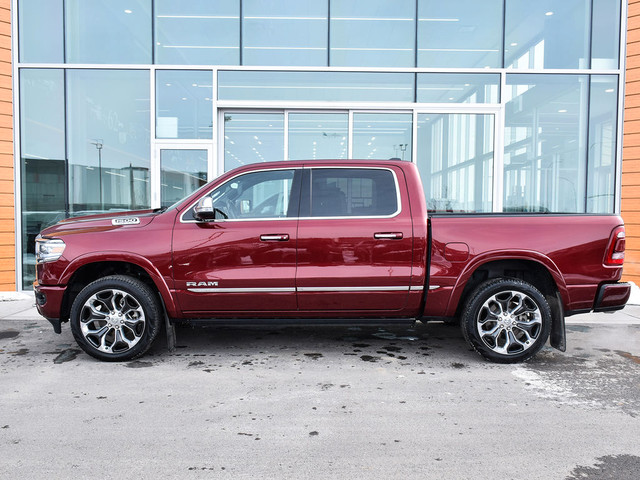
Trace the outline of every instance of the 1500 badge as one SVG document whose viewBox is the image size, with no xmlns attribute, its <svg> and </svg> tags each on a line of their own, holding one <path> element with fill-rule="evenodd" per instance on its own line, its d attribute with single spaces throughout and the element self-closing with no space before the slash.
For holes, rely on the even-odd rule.
<svg viewBox="0 0 640 480">
<path fill-rule="evenodd" d="M 118 218 L 112 219 L 112 225 L 132 225 L 139 224 L 141 220 L 137 217 L 125 217 L 123 218 Z"/>
</svg>

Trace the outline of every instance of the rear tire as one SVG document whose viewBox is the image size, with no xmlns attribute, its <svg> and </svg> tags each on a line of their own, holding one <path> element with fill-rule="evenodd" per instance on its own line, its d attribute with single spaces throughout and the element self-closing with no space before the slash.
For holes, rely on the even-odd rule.
<svg viewBox="0 0 640 480">
<path fill-rule="evenodd" d="M 525 361 L 534 356 L 545 345 L 550 333 L 552 320 L 551 309 L 543 294 L 532 285 L 522 280 L 510 278 L 496 278 L 482 283 L 472 292 L 463 310 L 461 318 L 461 326 L 464 337 L 475 350 L 487 359 L 499 363 L 515 363 Z"/>
<path fill-rule="evenodd" d="M 140 357 L 149 349 L 160 328 L 162 312 L 157 296 L 150 287 L 138 279 L 123 275 L 113 275 L 96 280 L 84 288 L 76 297 L 71 308 L 70 321 L 71 330 L 77 343 L 87 354 L 104 361 L 125 361 Z"/>
</svg>

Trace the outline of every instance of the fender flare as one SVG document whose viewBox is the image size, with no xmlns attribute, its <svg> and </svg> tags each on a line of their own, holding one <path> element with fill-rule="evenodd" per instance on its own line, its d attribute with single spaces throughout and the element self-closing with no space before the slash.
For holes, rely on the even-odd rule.
<svg viewBox="0 0 640 480">
<path fill-rule="evenodd" d="M 570 298 L 565 280 L 557 266 L 550 258 L 545 255 L 535 251 L 525 250 L 513 250 L 506 253 L 502 251 L 498 252 L 485 252 L 479 255 L 466 265 L 464 269 L 459 276 L 452 290 L 447 307 L 447 315 L 454 316 L 465 287 L 475 271 L 482 266 L 495 261 L 510 260 L 519 260 L 532 261 L 544 267 L 550 274 L 557 287 L 559 295 L 564 305 L 568 305 Z"/>
<path fill-rule="evenodd" d="M 147 258 L 137 254 L 129 252 L 117 251 L 103 251 L 95 253 L 89 253 L 78 257 L 68 264 L 60 278 L 60 284 L 68 284 L 73 276 L 80 268 L 93 263 L 111 262 L 118 263 L 130 263 L 144 270 L 150 277 L 159 293 L 166 308 L 167 314 L 171 317 L 177 317 L 177 307 L 169 287 L 160 273 L 157 269 Z"/>
</svg>

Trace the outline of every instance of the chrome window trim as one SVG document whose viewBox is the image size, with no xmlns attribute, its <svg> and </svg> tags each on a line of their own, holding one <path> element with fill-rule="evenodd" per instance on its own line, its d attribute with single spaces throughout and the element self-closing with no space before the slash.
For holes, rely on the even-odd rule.
<svg viewBox="0 0 640 480">
<path fill-rule="evenodd" d="M 399 183 L 395 171 L 389 167 L 377 166 L 355 165 L 333 166 L 324 165 L 320 166 L 312 166 L 304 167 L 311 170 L 318 169 L 345 169 L 376 170 L 385 170 L 391 172 L 394 181 L 396 192 L 397 207 L 396 211 L 391 214 L 385 215 L 374 215 L 352 216 L 312 216 L 296 217 L 300 220 L 320 220 L 343 219 L 378 219 L 393 218 L 399 215 L 402 211 L 402 204 Z"/>
<path fill-rule="evenodd" d="M 302 217 L 298 216 L 292 217 L 273 217 L 259 218 L 237 219 L 221 219 L 210 222 L 199 222 L 195 220 L 185 220 L 184 216 L 195 206 L 199 199 L 211 193 L 213 190 L 208 191 L 189 206 L 180 216 L 180 223 L 184 224 L 197 223 L 223 223 L 263 221 L 322 220 L 363 219 L 381 219 L 397 217 L 402 211 L 402 201 L 400 193 L 399 182 L 396 173 L 392 168 L 380 166 L 363 166 L 354 165 L 334 166 L 324 165 L 320 166 L 307 165 L 300 167 L 289 167 L 267 168 L 240 173 L 228 179 L 222 185 L 242 175 L 253 173 L 268 171 L 318 169 L 349 169 L 372 170 L 386 170 L 392 173 L 396 190 L 397 208 L 394 213 L 387 215 L 351 216 Z"/>
</svg>

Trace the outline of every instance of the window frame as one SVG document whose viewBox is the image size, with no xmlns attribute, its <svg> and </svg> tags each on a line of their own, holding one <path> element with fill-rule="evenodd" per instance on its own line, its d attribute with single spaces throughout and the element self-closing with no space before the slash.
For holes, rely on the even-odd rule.
<svg viewBox="0 0 640 480">
<path fill-rule="evenodd" d="M 304 169 L 304 174 L 301 185 L 307 188 L 301 188 L 299 208 L 299 220 L 305 220 L 348 219 L 379 219 L 394 218 L 398 216 L 402 213 L 402 202 L 397 174 L 392 168 L 386 167 L 344 165 L 346 166 L 309 166 Z M 378 170 L 389 171 L 393 178 L 396 196 L 396 209 L 393 213 L 386 215 L 351 215 L 321 216 L 301 215 L 302 206 L 309 206 L 309 214 L 311 207 L 311 193 L 310 184 L 314 170 L 327 170 L 325 169 L 360 170 Z"/>
</svg>

